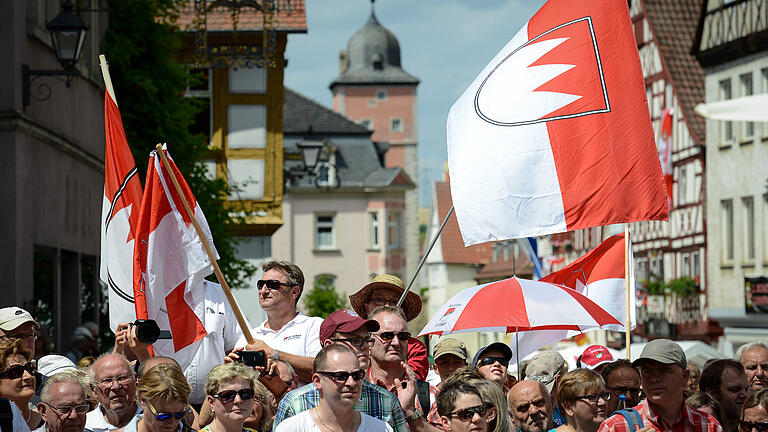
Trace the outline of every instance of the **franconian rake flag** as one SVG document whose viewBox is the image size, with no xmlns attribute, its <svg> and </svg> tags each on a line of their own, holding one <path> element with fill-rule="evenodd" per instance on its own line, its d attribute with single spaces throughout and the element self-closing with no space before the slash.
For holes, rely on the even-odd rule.
<svg viewBox="0 0 768 432">
<path fill-rule="evenodd" d="M 155 319 L 162 330 L 169 329 L 173 337 L 172 341 L 160 340 L 153 345 L 155 354 L 173 356 L 183 369 L 187 366 L 197 350 L 193 344 L 207 334 L 204 327 L 204 278 L 213 272 L 213 267 L 205 252 L 201 239 L 197 234 L 169 175 L 156 151 L 152 151 L 150 158 L 136 237 L 137 241 L 134 256 L 134 293 L 138 318 Z M 213 248 L 213 240 L 205 216 L 180 172 L 166 151 L 170 166 L 209 245 Z"/>
<path fill-rule="evenodd" d="M 625 0 L 595 0 L 589 1 L 549 0 L 483 70 L 453 106 L 448 116 L 447 133 L 452 196 L 460 228 L 466 245 L 495 240 L 533 236 L 614 223 L 668 218 L 666 192 L 654 141 L 637 48 Z"/>
<path fill-rule="evenodd" d="M 142 190 L 135 163 L 127 142 L 120 113 L 114 97 L 111 83 L 105 74 L 106 87 L 104 112 L 106 141 L 105 160 L 105 180 L 101 226 L 101 253 L 100 278 L 108 287 L 110 328 L 114 331 L 119 323 L 132 322 L 136 317 L 133 294 L 133 251 L 140 204 L 142 197 Z"/>
</svg>

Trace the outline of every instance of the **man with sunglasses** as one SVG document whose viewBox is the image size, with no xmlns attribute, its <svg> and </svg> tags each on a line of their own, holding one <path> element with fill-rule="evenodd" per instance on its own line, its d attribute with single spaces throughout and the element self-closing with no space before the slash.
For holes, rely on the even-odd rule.
<svg viewBox="0 0 768 432">
<path fill-rule="evenodd" d="M 22 339 L 26 347 L 31 353 L 31 358 L 35 358 L 35 343 L 38 337 L 39 324 L 33 319 L 30 313 L 23 309 L 15 307 L 0 308 L 0 339 L 11 338 Z"/>
<path fill-rule="evenodd" d="M 86 427 L 94 432 L 107 432 L 125 427 L 139 411 L 137 400 L 137 383 L 134 372 L 126 358 L 119 354 L 105 354 L 98 358 L 93 364 L 90 371 L 91 381 L 91 388 L 99 404 L 97 408 L 87 414 Z"/>
<path fill-rule="evenodd" d="M 55 374 L 48 378 L 41 391 L 41 402 L 37 404 L 37 408 L 45 423 L 34 432 L 81 432 L 85 429 L 86 414 L 89 410 L 90 406 L 86 398 L 86 390 L 85 386 L 74 372 L 68 371 Z"/>
<path fill-rule="evenodd" d="M 325 430 L 340 431 L 352 431 L 393 432 L 392 427 L 384 422 L 354 409 L 361 395 L 362 383 L 365 376 L 365 371 L 361 369 L 357 355 L 347 347 L 341 344 L 331 344 L 320 351 L 314 360 L 312 382 L 318 390 L 319 398 L 317 406 L 292 417 L 276 425 L 274 429 L 276 432 Z"/>
<path fill-rule="evenodd" d="M 626 407 L 633 407 L 639 404 L 643 397 L 640 380 L 640 375 L 638 370 L 632 366 L 631 362 L 625 359 L 619 359 L 610 363 L 606 364 L 600 372 L 605 382 L 606 388 L 612 395 L 610 399 L 606 401 L 606 411 L 609 416 L 619 408 L 619 401 L 623 395 Z"/>
<path fill-rule="evenodd" d="M 245 337 L 241 337 L 236 344 L 237 347 L 244 347 L 248 350 L 261 350 L 272 360 L 281 360 L 290 364 L 296 372 L 301 382 L 306 384 L 311 379 L 313 358 L 320 350 L 319 329 L 323 319 L 318 317 L 308 317 L 297 311 L 297 304 L 303 290 L 305 276 L 299 267 L 286 261 L 270 261 L 262 266 L 264 274 L 261 280 L 257 281 L 259 304 L 267 315 L 267 319 L 259 327 L 250 330 L 255 339 L 254 343 L 246 345 Z"/>
<path fill-rule="evenodd" d="M 373 340 L 370 333 L 379 330 L 379 325 L 376 321 L 363 319 L 353 311 L 346 309 L 341 309 L 329 315 L 323 322 L 320 328 L 320 338 L 324 348 L 334 345 L 343 345 L 350 349 L 358 358 L 360 370 L 368 370 L 370 363 L 370 350 Z M 355 406 L 356 410 L 388 423 L 395 432 L 404 432 L 408 431 L 404 413 L 396 396 L 390 392 L 364 379 L 361 389 L 361 395 Z M 312 383 L 287 393 L 280 402 L 275 419 L 275 425 L 301 412 L 307 411 L 317 406 L 319 399 L 319 392 L 317 387 Z"/>
<path fill-rule="evenodd" d="M 647 343 L 638 358 L 631 365 L 639 368 L 644 392 L 646 396 L 646 400 L 632 409 L 640 415 L 644 427 L 650 427 L 657 431 L 670 432 L 722 432 L 723 428 L 713 416 L 689 407 L 685 404 L 684 393 L 688 379 L 686 356 L 679 344 L 667 339 L 657 339 Z M 601 424 L 598 432 L 626 432 L 635 430 L 634 425 L 630 426 L 622 414 L 614 414 Z"/>
</svg>

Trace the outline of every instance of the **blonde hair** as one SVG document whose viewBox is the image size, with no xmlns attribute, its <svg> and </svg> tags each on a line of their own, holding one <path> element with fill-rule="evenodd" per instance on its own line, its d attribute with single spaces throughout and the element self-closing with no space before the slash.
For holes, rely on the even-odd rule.
<svg viewBox="0 0 768 432">
<path fill-rule="evenodd" d="M 9 356 L 14 355 L 22 355 L 29 362 L 32 356 L 31 352 L 24 344 L 23 339 L 4 339 L 0 341 L 0 371 L 4 371 L 6 368 L 5 364 Z"/>
<path fill-rule="evenodd" d="M 144 399 L 149 400 L 159 398 L 169 400 L 180 401 L 187 404 L 190 391 L 190 387 L 187 382 L 180 368 L 173 364 L 166 364 L 156 365 L 144 373 L 138 384 L 138 394 Z"/>
<path fill-rule="evenodd" d="M 251 383 L 251 388 L 254 388 L 257 378 L 253 369 L 242 364 L 236 363 L 228 363 L 215 366 L 210 372 L 205 387 L 206 394 L 213 395 L 219 392 L 219 389 L 223 383 L 239 378 L 241 378 Z"/>
<path fill-rule="evenodd" d="M 268 432 L 272 430 L 273 415 L 272 408 L 269 397 L 269 392 L 266 387 L 257 380 L 254 383 L 255 395 L 261 395 L 262 401 L 261 405 L 262 413 L 257 430 L 261 432 Z"/>
<path fill-rule="evenodd" d="M 560 406 L 561 412 L 563 407 L 572 407 L 581 393 L 587 390 L 595 388 L 604 388 L 605 384 L 601 375 L 591 369 L 579 368 L 565 374 L 561 379 L 557 389 L 557 401 Z"/>
</svg>

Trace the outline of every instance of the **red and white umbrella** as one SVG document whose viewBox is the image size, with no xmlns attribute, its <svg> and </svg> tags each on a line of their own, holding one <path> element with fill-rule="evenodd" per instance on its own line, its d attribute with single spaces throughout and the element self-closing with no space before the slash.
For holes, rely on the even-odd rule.
<svg viewBox="0 0 768 432">
<path fill-rule="evenodd" d="M 580 331 L 597 329 L 605 325 L 614 324 L 622 325 L 619 321 L 587 297 L 572 289 L 556 284 L 513 277 L 509 279 L 476 286 L 462 291 L 455 295 L 439 309 L 419 335 L 443 335 L 462 332 L 510 332 L 536 330 L 575 330 Z"/>
</svg>

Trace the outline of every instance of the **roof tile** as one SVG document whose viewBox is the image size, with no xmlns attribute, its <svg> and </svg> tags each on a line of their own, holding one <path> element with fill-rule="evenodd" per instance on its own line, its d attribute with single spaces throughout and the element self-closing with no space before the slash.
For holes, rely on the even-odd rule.
<svg viewBox="0 0 768 432">
<path fill-rule="evenodd" d="M 441 241 L 443 261 L 448 264 L 486 264 L 491 261 L 493 246 L 491 242 L 465 247 L 461 236 L 455 212 L 449 219 L 441 235 Z M 441 222 L 452 206 L 452 201 L 449 182 L 435 182 L 435 190 L 439 221 Z"/>
<path fill-rule="evenodd" d="M 276 0 L 275 4 L 277 8 L 276 19 L 276 30 L 284 32 L 307 32 L 307 26 L 305 0 Z M 207 28 L 208 32 L 227 31 L 232 31 L 233 23 L 231 9 L 224 7 L 219 7 L 207 12 Z M 239 31 L 263 31 L 263 17 L 262 13 L 252 8 L 244 8 L 239 14 L 237 27 Z M 193 1 L 188 1 L 185 7 L 180 9 L 177 24 L 182 30 L 189 31 L 194 29 L 194 20 L 196 16 Z"/>
</svg>

